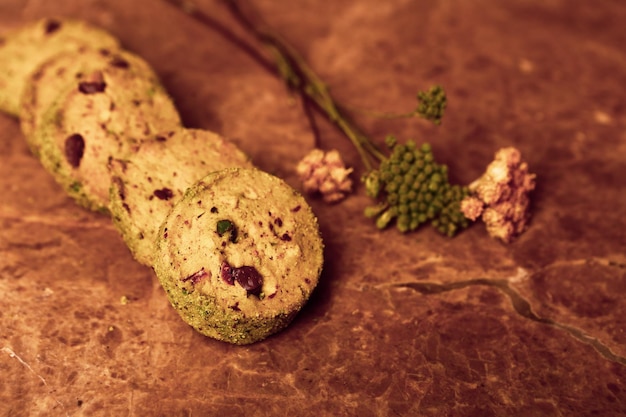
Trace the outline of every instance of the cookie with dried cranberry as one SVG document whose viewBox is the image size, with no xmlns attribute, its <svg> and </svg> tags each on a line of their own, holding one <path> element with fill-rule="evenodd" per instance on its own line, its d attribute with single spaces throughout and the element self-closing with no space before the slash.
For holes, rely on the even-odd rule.
<svg viewBox="0 0 626 417">
<path fill-rule="evenodd" d="M 121 63 L 125 65 L 122 57 L 125 53 L 118 50 L 113 51 L 106 49 L 94 49 L 85 47 L 79 51 L 66 51 L 58 53 L 45 61 L 28 77 L 28 81 L 25 86 L 20 105 L 20 127 L 31 150 L 35 155 L 39 154 L 40 143 L 37 141 L 42 138 L 33 134 L 46 112 L 62 92 L 66 91 L 75 81 L 83 75 Z M 138 70 L 146 72 L 146 68 L 142 68 Z"/>
<path fill-rule="evenodd" d="M 256 169 L 234 168 L 213 172 L 191 187 L 169 213 L 159 231 L 154 269 L 171 303 L 186 323 L 204 335 L 234 344 L 247 344 L 262 340 L 286 327 L 307 301 L 318 282 L 323 262 L 323 245 L 316 218 L 304 198 L 281 179 Z"/>
<path fill-rule="evenodd" d="M 155 242 L 159 227 L 174 203 L 180 199 L 187 188 L 211 172 L 231 167 L 253 167 L 249 158 L 231 142 L 212 132 L 198 129 L 180 129 L 163 135 L 158 135 L 141 143 L 125 159 L 113 159 L 110 163 L 112 182 L 109 207 L 115 224 L 136 260 L 145 265 L 152 265 L 155 248 Z"/>
<path fill-rule="evenodd" d="M 173 102 L 160 83 L 156 74 L 143 59 L 127 51 L 119 51 L 107 57 L 105 65 L 92 71 L 81 73 L 47 110 L 31 136 L 33 141 L 39 148 L 39 156 L 43 165 L 78 203 L 87 208 L 107 212 L 109 203 L 110 174 L 108 168 L 108 159 L 121 157 L 142 140 L 159 132 L 175 131 L 181 128 L 181 120 Z M 89 52 L 96 59 L 98 52 Z"/>
<path fill-rule="evenodd" d="M 119 48 L 119 41 L 111 34 L 86 22 L 70 19 L 54 19 L 50 18 L 37 20 L 3 36 L 0 40 L 0 110 L 19 117 L 21 97 L 30 75 L 44 62 L 49 58 L 63 51 L 77 52 L 87 47 L 97 49 L 115 50 Z"/>
</svg>

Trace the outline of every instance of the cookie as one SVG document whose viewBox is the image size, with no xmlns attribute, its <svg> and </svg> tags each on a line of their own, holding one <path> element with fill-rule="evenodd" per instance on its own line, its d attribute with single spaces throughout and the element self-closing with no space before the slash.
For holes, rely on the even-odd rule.
<svg viewBox="0 0 626 417">
<path fill-rule="evenodd" d="M 216 134 L 205 130 L 193 129 L 180 129 L 164 135 L 158 135 L 141 143 L 125 159 L 113 159 L 110 163 L 112 179 L 110 199 L 110 210 L 114 223 L 136 260 L 145 265 L 151 265 L 153 261 L 155 242 L 159 227 L 174 203 L 180 199 L 187 188 L 211 172 L 231 167 L 253 167 L 248 157 L 233 144 Z"/>
<path fill-rule="evenodd" d="M 108 211 L 110 180 L 108 159 L 121 157 L 129 151 L 130 147 L 159 132 L 176 131 L 183 125 L 174 104 L 160 83 L 157 76 L 143 59 L 127 51 L 119 51 L 104 58 L 104 65 L 98 69 L 80 74 L 46 111 L 31 136 L 32 146 L 38 147 L 40 159 L 43 165 L 78 203 L 91 210 Z M 101 52 L 87 52 L 95 59 L 102 59 Z"/>
<path fill-rule="evenodd" d="M 86 47 L 97 49 L 101 48 L 111 50 L 119 49 L 119 41 L 113 36 L 105 31 L 84 22 L 70 19 L 56 19 L 48 18 L 33 22 L 3 36 L 0 40 L 0 110 L 15 116 L 20 116 L 20 101 L 29 77 L 39 66 L 49 58 L 63 51 L 79 51 Z"/>
<path fill-rule="evenodd" d="M 112 51 L 104 48 L 94 49 L 85 47 L 77 51 L 64 51 L 52 56 L 45 61 L 28 77 L 28 81 L 25 85 L 20 104 L 20 127 L 32 152 L 38 156 L 40 145 L 36 140 L 41 139 L 33 134 L 46 112 L 62 92 L 66 91 L 80 76 L 105 68 L 110 65 L 115 65 L 115 60 L 119 58 L 120 54 L 119 50 Z"/>
<path fill-rule="evenodd" d="M 171 303 L 186 323 L 204 335 L 234 344 L 247 344 L 262 340 L 287 326 L 306 302 L 317 285 L 323 262 L 323 246 L 319 231 L 317 220 L 303 197 L 282 180 L 262 171 L 254 169 L 230 168 L 209 174 L 190 188 L 168 214 L 159 232 L 154 269 Z"/>
</svg>

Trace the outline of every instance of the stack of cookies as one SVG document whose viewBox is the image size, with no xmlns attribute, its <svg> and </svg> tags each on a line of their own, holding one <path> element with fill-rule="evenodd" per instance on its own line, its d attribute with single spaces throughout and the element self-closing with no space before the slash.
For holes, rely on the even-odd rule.
<svg viewBox="0 0 626 417">
<path fill-rule="evenodd" d="M 76 202 L 88 209 L 108 213 L 136 260 L 153 268 L 171 303 L 186 322 L 204 335 L 235 344 L 249 344 L 263 339 L 288 325 L 310 296 L 318 281 L 323 261 L 323 247 L 316 218 L 302 196 L 281 180 L 255 168 L 247 156 L 231 142 L 213 132 L 184 127 L 174 104 L 151 67 L 142 58 L 122 48 L 115 37 L 84 22 L 67 19 L 43 19 L 0 37 L 0 110 L 17 117 L 29 147 L 45 168 Z"/>
</svg>

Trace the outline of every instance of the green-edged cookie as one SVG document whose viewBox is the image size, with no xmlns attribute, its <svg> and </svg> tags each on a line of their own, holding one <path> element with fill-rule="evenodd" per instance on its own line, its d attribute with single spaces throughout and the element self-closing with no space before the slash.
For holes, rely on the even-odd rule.
<svg viewBox="0 0 626 417">
<path fill-rule="evenodd" d="M 78 50 L 60 52 L 45 61 L 28 77 L 28 81 L 25 85 L 20 106 L 20 127 L 32 152 L 38 156 L 41 143 L 36 142 L 43 137 L 34 135 L 34 131 L 41 123 L 42 119 L 46 112 L 59 97 L 61 93 L 72 87 L 76 80 L 82 76 L 115 64 L 116 58 L 124 54 L 118 50 L 98 49 L 85 48 Z"/>
<path fill-rule="evenodd" d="M 233 144 L 214 133 L 205 130 L 193 129 L 182 129 L 163 135 L 158 135 L 141 143 L 125 159 L 113 159 L 110 164 L 112 179 L 110 199 L 110 209 L 114 223 L 137 261 L 152 266 L 155 248 L 155 241 L 159 227 L 174 203 L 180 199 L 187 188 L 211 172 L 231 167 L 253 167 L 248 157 Z"/>
<path fill-rule="evenodd" d="M 30 75 L 44 62 L 51 57 L 63 51 L 78 51 L 86 47 L 114 50 L 119 48 L 119 41 L 110 34 L 85 22 L 71 19 L 58 19 L 48 18 L 33 22 L 3 36 L 0 40 L 0 110 L 19 117 L 21 98 Z"/>
<path fill-rule="evenodd" d="M 204 335 L 234 344 L 247 344 L 262 340 L 287 326 L 309 298 L 318 281 L 323 262 L 323 245 L 320 235 L 317 220 L 303 197 L 282 180 L 260 170 L 235 168 L 213 172 L 191 187 L 169 213 L 159 232 L 154 269 L 171 303 L 186 323 Z"/>
<path fill-rule="evenodd" d="M 39 156 L 43 165 L 78 203 L 92 210 L 106 211 L 109 203 L 110 174 L 108 168 L 108 159 L 123 157 L 134 144 L 159 132 L 175 131 L 181 128 L 180 117 L 172 101 L 161 85 L 155 73 L 144 60 L 129 52 L 119 51 L 104 58 L 101 68 L 82 73 L 71 85 L 47 110 L 31 136 L 34 146 L 39 147 Z M 94 59 L 101 60 L 100 52 L 92 52 Z"/>
</svg>

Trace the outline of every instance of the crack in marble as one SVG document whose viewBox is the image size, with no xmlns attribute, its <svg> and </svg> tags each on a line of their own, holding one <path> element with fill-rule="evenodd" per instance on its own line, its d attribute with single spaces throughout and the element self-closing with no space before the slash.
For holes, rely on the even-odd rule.
<svg viewBox="0 0 626 417">
<path fill-rule="evenodd" d="M 47 381 L 30 366 L 30 364 L 23 359 L 18 355 L 10 348 L 4 345 L 0 350 L 1 351 L 7 353 L 9 357 L 15 359 L 28 370 L 35 375 L 40 379 L 44 386 L 49 387 Z M 49 394 L 52 398 L 61 408 L 65 414 L 66 417 L 70 417 L 64 406 L 57 398 L 52 395 L 52 391 L 47 394 Z"/>
<path fill-rule="evenodd" d="M 54 239 L 46 241 L 32 243 L 12 242 L 8 243 L 7 249 L 0 248 L 0 251 L 7 250 L 32 250 L 37 251 L 49 248 L 61 247 L 61 239 L 56 238 L 58 239 Z"/>
<path fill-rule="evenodd" d="M 497 279 L 478 278 L 468 280 L 443 284 L 428 282 L 414 282 L 391 284 L 395 287 L 408 288 L 424 295 L 434 295 L 457 290 L 473 286 L 485 286 L 494 288 L 505 294 L 509 299 L 516 312 L 521 316 L 530 320 L 557 328 L 566 332 L 579 341 L 589 345 L 595 349 L 600 355 L 606 359 L 620 364 L 626 366 L 626 357 L 621 356 L 616 354 L 599 340 L 588 335 L 582 330 L 575 327 L 559 323 L 551 319 L 547 318 L 541 317 L 534 313 L 529 302 L 510 286 L 508 281 L 504 279 Z"/>
<path fill-rule="evenodd" d="M 570 266 L 580 266 L 589 264 L 594 263 L 598 264 L 602 266 L 615 268 L 622 269 L 626 269 L 626 256 L 619 254 L 613 256 L 607 257 L 595 257 L 575 259 L 557 261 L 550 264 L 542 268 L 543 271 Z"/>
</svg>

